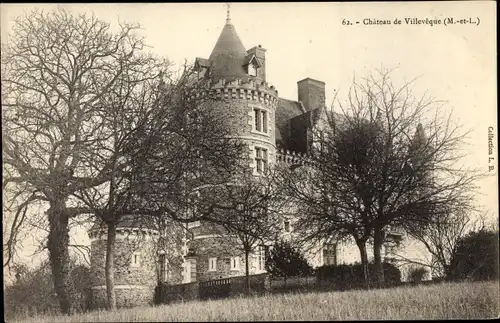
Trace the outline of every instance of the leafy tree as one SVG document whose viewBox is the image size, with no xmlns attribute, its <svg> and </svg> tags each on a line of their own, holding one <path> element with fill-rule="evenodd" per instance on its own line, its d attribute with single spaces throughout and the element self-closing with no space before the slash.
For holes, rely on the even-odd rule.
<svg viewBox="0 0 500 323">
<path fill-rule="evenodd" d="M 286 283 L 287 277 L 302 276 L 306 276 L 312 274 L 312 268 L 305 257 L 298 248 L 294 247 L 291 243 L 283 240 L 280 240 L 275 243 L 270 251 L 265 264 L 266 271 L 272 275 L 278 277 L 283 277 Z"/>
<path fill-rule="evenodd" d="M 460 240 L 458 246 L 452 256 L 450 265 L 451 269 L 448 278 L 456 280 L 465 279 L 498 279 L 499 275 L 499 238 L 498 231 L 481 230 L 476 232 L 472 232 Z"/>
</svg>

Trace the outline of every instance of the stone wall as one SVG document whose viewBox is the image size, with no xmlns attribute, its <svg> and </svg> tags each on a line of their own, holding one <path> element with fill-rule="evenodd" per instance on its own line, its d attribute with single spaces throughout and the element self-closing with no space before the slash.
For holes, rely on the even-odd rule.
<svg viewBox="0 0 500 323">
<path fill-rule="evenodd" d="M 232 133 L 241 139 L 248 145 L 248 149 L 240 161 L 246 166 L 250 166 L 255 167 L 254 162 L 255 154 L 254 147 L 257 146 L 267 149 L 268 153 L 268 161 L 273 164 L 276 159 L 275 128 L 275 107 L 244 99 L 233 99 L 226 102 L 215 101 L 217 102 L 209 102 L 212 108 L 217 109 L 221 115 L 221 119 L 228 123 Z M 254 108 L 265 109 L 268 113 L 268 120 L 267 124 L 268 134 L 261 133 L 253 130 L 254 121 L 253 116 L 254 112 Z"/>
<path fill-rule="evenodd" d="M 238 276 L 244 274 L 245 268 L 244 254 L 237 247 L 237 241 L 231 241 L 231 239 L 227 237 L 213 237 L 209 238 L 196 239 L 189 242 L 189 248 L 193 250 L 196 254 L 196 273 L 197 281 L 201 281 Z M 231 270 L 230 258 L 236 256 L 240 256 L 240 270 Z M 209 271 L 209 258 L 217 258 L 216 271 Z"/>
<path fill-rule="evenodd" d="M 116 239 L 114 262 L 115 268 L 114 276 L 116 285 L 154 285 L 157 279 L 156 270 L 156 257 L 153 250 L 154 247 L 153 242 L 150 238 L 138 239 L 133 238 L 131 239 Z M 105 285 L 105 274 L 106 240 L 95 240 L 91 242 L 92 253 L 90 258 L 91 262 L 91 270 L 93 274 L 92 281 L 92 286 L 98 286 Z M 132 257 L 135 252 L 140 252 L 140 266 L 135 268 L 132 264 Z"/>
<path fill-rule="evenodd" d="M 222 122 L 227 122 L 233 136 L 241 139 L 248 146 L 241 161 L 243 165 L 250 168 L 256 175 L 256 147 L 267 149 L 267 157 L 268 165 L 273 164 L 276 160 L 275 129 L 275 111 L 278 103 L 277 96 L 277 91 L 266 83 L 257 81 L 244 82 L 237 80 L 230 82 L 222 80 L 215 84 L 210 92 L 215 99 L 202 103 L 207 105 L 207 108 L 221 116 Z M 194 239 L 188 243 L 188 248 L 193 250 L 196 254 L 196 279 L 200 281 L 237 276 L 244 274 L 245 270 L 245 261 L 243 252 L 235 248 L 240 243 L 226 238 L 202 237 L 218 233 L 217 229 L 201 223 L 201 225 L 191 229 Z M 267 134 L 255 130 L 254 112 L 255 108 L 267 111 Z M 240 256 L 240 265 L 238 270 L 231 270 L 231 257 Z M 216 271 L 208 271 L 209 258 L 217 258 Z M 208 95 L 201 93 L 201 97 Z"/>
<path fill-rule="evenodd" d="M 302 102 L 306 110 L 310 111 L 319 108 L 325 108 L 325 83 L 321 81 L 314 80 L 314 79 L 307 78 L 298 82 L 298 100 Z"/>
<path fill-rule="evenodd" d="M 153 304 L 154 298 L 154 287 L 148 287 L 146 288 L 138 286 L 137 287 L 131 286 L 123 286 L 117 285 L 115 287 L 115 291 L 117 307 L 122 308 L 128 308 L 143 305 L 149 305 Z M 97 309 L 101 308 L 106 308 L 107 303 L 106 298 L 106 288 L 92 288 L 92 308 Z"/>
<path fill-rule="evenodd" d="M 260 44 L 257 46 L 253 47 L 246 52 L 249 54 L 255 54 L 255 55 L 259 62 L 261 66 L 257 71 L 257 78 L 258 78 L 264 81 L 266 80 L 266 68 L 265 55 L 266 49 L 262 48 Z"/>
<path fill-rule="evenodd" d="M 254 162 L 255 154 L 254 147 L 259 146 L 268 149 L 268 160 L 271 164 L 276 160 L 275 117 L 275 111 L 278 104 L 277 91 L 271 86 L 264 82 L 250 82 L 244 83 L 239 80 L 228 82 L 221 80 L 213 86 L 211 92 L 216 100 L 209 100 L 203 104 L 220 115 L 221 122 L 226 122 L 234 136 L 243 139 L 248 145 L 249 151 L 243 156 L 242 161 L 247 166 L 255 167 Z M 268 111 L 267 124 L 267 134 L 261 133 L 254 130 L 254 107 Z"/>
<path fill-rule="evenodd" d="M 143 305 L 151 303 L 153 298 L 153 291 L 158 279 L 157 272 L 157 257 L 155 251 L 155 242 L 149 234 L 144 235 L 121 231 L 117 233 L 117 238 L 115 244 L 114 267 L 114 279 L 117 302 L 117 307 L 125 307 L 139 305 Z M 93 238 L 91 241 L 91 255 L 90 257 L 92 278 L 91 276 L 94 302 L 95 306 L 100 307 L 106 299 L 105 262 L 107 240 L 101 234 L 100 238 Z M 134 253 L 140 253 L 139 266 L 133 266 L 132 261 Z"/>
</svg>

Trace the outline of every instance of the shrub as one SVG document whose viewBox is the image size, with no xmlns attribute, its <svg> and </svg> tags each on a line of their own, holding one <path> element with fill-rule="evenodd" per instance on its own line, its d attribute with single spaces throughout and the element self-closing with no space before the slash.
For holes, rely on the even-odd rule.
<svg viewBox="0 0 500 323">
<path fill-rule="evenodd" d="M 297 276 L 307 276 L 312 274 L 312 268 L 307 261 L 304 255 L 296 248 L 286 241 L 278 241 L 270 251 L 265 264 L 265 268 L 267 272 L 276 277 L 281 277 L 285 278 Z"/>
<path fill-rule="evenodd" d="M 16 270 L 16 281 L 11 285 L 5 286 L 5 316 L 11 318 L 21 315 L 30 315 L 54 313 L 59 311 L 59 303 L 54 289 L 50 266 L 49 262 L 44 262 L 39 266 L 31 270 L 25 266 L 17 266 Z M 70 293 L 75 310 L 80 312 L 87 310 L 90 299 L 90 277 L 89 268 L 82 265 L 76 265 L 73 263 L 70 275 L 71 279 Z"/>
<path fill-rule="evenodd" d="M 477 232 L 472 232 L 468 235 L 459 241 L 458 246 L 452 256 L 450 264 L 450 275 L 446 278 L 453 280 L 460 280 L 469 278 L 475 280 L 494 279 L 499 277 L 498 236 L 498 232 L 482 230 Z"/>
<path fill-rule="evenodd" d="M 352 264 L 330 265 L 320 267 L 316 269 L 316 275 L 319 281 L 330 281 L 340 288 L 349 288 L 365 286 L 363 267 L 361 263 L 356 263 Z M 389 285 L 397 284 L 401 282 L 401 271 L 391 263 L 385 262 L 383 263 L 384 271 L 385 283 Z M 375 281 L 375 265 L 371 262 L 368 267 L 370 281 Z"/>
<path fill-rule="evenodd" d="M 416 283 L 420 283 L 424 278 L 428 271 L 426 268 L 422 267 L 412 267 L 409 272 L 408 277 L 410 282 Z"/>
</svg>

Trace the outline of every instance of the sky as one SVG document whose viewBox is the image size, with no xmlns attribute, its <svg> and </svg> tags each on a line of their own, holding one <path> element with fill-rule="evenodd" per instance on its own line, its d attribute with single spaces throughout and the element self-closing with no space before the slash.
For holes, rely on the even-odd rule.
<svg viewBox="0 0 500 323">
<path fill-rule="evenodd" d="M 489 172 L 490 176 L 480 182 L 478 201 L 494 217 L 498 217 L 497 155 L 496 74 L 496 27 L 495 2 L 489 1 L 458 2 L 324 3 L 235 3 L 230 6 L 231 20 L 246 49 L 259 45 L 267 49 L 266 55 L 267 81 L 278 89 L 280 97 L 297 100 L 297 81 L 309 77 L 326 82 L 326 99 L 329 106 L 335 93 L 346 93 L 354 77 L 360 78 L 379 68 L 396 68 L 393 81 L 397 83 L 419 77 L 413 89 L 416 96 L 427 92 L 437 99 L 447 102 L 442 109 L 452 110 L 456 120 L 473 130 L 466 149 L 469 154 L 464 163 L 487 172 L 489 166 L 488 157 L 494 157 L 494 170 Z M 186 60 L 193 62 L 196 57 L 208 58 L 225 23 L 227 7 L 225 3 L 129 4 L 57 4 L 75 13 L 94 13 L 99 19 L 109 22 L 116 28 L 118 21 L 141 23 L 141 32 L 154 53 L 168 58 L 179 66 Z M 0 4 L 2 43 L 8 40 L 8 34 L 13 24 L 12 19 L 32 9 L 52 10 L 58 5 L 26 4 Z M 442 24 L 406 24 L 405 18 L 440 20 Z M 488 127 L 493 127 L 494 143 L 494 155 L 488 156 Z M 449 18 L 473 20 L 477 24 L 462 24 L 444 25 L 444 21 Z M 368 20 L 391 20 L 391 25 L 364 24 Z M 76 238 L 88 244 L 86 233 L 79 232 Z M 23 253 L 27 256 L 31 253 L 29 245 Z M 393 24 L 397 18 L 402 24 Z"/>
</svg>

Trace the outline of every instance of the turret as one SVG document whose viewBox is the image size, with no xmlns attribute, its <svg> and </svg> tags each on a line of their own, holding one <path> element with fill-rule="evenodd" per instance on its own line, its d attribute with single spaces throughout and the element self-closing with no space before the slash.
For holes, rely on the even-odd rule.
<svg viewBox="0 0 500 323">
<path fill-rule="evenodd" d="M 153 300 L 154 287 L 157 282 L 157 264 L 156 243 L 160 233 L 153 224 L 137 216 L 126 216 L 117 224 L 114 259 L 114 281 L 117 307 L 128 307 L 151 304 Z M 91 248 L 90 267 L 92 287 L 92 308 L 106 308 L 106 290 L 105 267 L 107 240 L 107 225 L 100 223 L 95 223 L 88 233 L 91 241 Z"/>
<path fill-rule="evenodd" d="M 265 49 L 260 46 L 254 47 L 247 51 L 239 38 L 228 14 L 226 22 L 209 58 L 197 58 L 195 63 L 203 78 L 210 81 L 211 88 L 204 93 L 198 93 L 216 99 L 207 102 L 212 110 L 228 117 L 229 125 L 233 136 L 239 139 L 249 147 L 241 158 L 255 176 L 262 176 L 267 168 L 276 161 L 275 114 L 278 103 L 278 91 L 271 85 L 266 82 L 265 69 Z M 245 275 L 244 257 L 241 250 L 232 245 L 228 245 L 228 239 L 214 227 L 199 222 L 191 224 L 193 239 L 187 244 L 192 253 L 184 256 L 185 282 L 199 281 Z M 263 258 L 256 255 L 249 258 L 260 260 L 260 266 L 258 262 L 250 263 L 251 274 L 263 272 Z"/>
</svg>

